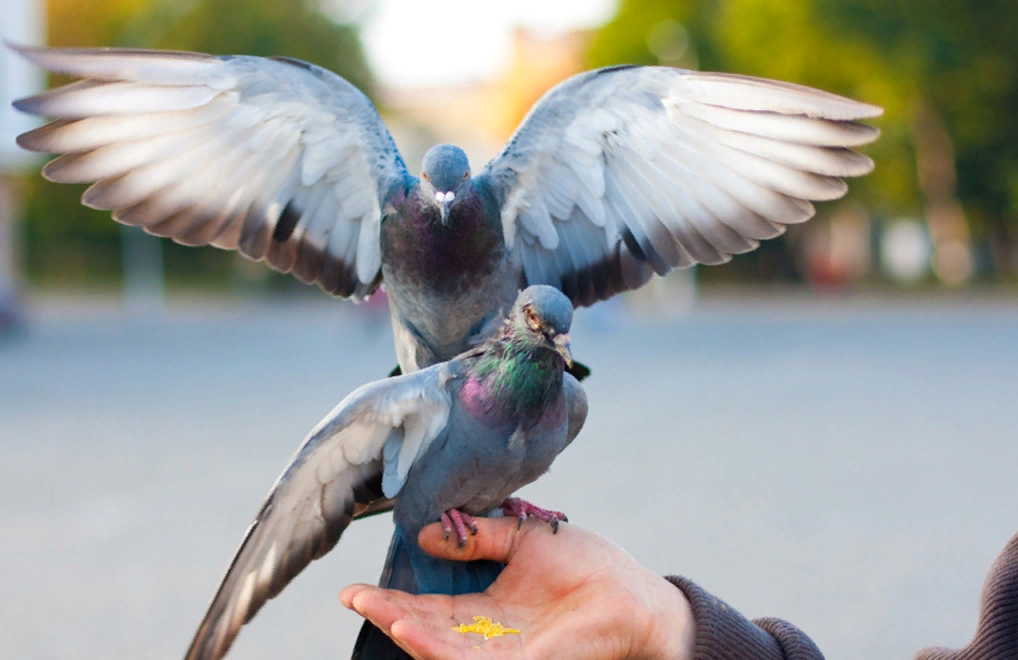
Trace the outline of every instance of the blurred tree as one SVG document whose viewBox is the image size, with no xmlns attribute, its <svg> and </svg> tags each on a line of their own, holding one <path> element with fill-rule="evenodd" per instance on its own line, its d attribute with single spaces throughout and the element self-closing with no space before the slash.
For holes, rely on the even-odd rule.
<svg viewBox="0 0 1018 660">
<path fill-rule="evenodd" d="M 919 0 L 622 0 L 617 15 L 594 35 L 588 57 L 592 66 L 628 62 L 733 71 L 799 82 L 859 98 L 885 107 L 885 116 L 875 122 L 884 131 L 881 140 L 866 149 L 879 165 L 872 175 L 852 183 L 850 196 L 865 202 L 877 215 L 926 214 L 935 237 L 944 242 L 967 242 L 969 227 L 957 199 L 965 208 L 975 235 L 993 238 L 998 272 L 1014 272 L 1013 253 L 1018 227 L 1018 45 L 1018 4 L 1008 0 L 988 0 L 977 8 L 963 3 Z M 741 260 L 762 260 L 763 251 Z M 723 269 L 712 269 L 708 276 L 723 276 Z"/>
<path fill-rule="evenodd" d="M 48 0 L 49 43 L 54 46 L 121 46 L 166 48 L 201 51 L 217 54 L 285 55 L 307 60 L 339 73 L 371 96 L 373 85 L 356 25 L 335 23 L 318 11 L 315 0 Z M 23 180 L 24 262 L 30 281 L 74 285 L 106 285 L 116 282 L 120 274 L 120 229 L 107 213 L 81 207 L 79 199 L 84 186 L 55 185 L 32 173 Z M 235 271 L 236 255 L 212 248 L 187 248 L 166 241 L 165 265 L 169 282 L 226 286 Z M 267 278 L 274 286 L 291 286 L 290 278 Z M 65 78 L 53 76 L 52 85 L 67 82 Z"/>
<path fill-rule="evenodd" d="M 868 40 L 888 64 L 912 80 L 910 109 L 917 162 L 917 178 L 924 194 L 927 218 L 934 227 L 938 221 L 949 223 L 962 212 L 951 199 L 957 181 L 957 193 L 976 238 L 988 238 L 994 247 L 994 264 L 998 273 L 1014 274 L 1018 268 L 1013 255 L 1018 238 L 1018 41 L 1018 5 L 1010 0 L 985 0 L 977 4 L 911 0 L 816 0 L 824 19 L 856 38 Z"/>
<path fill-rule="evenodd" d="M 373 90 L 373 82 L 355 25 L 335 23 L 318 10 L 318 4 L 312 0 L 199 0 L 173 24 L 172 29 L 166 29 L 165 18 L 175 16 L 181 3 L 172 0 L 152 3 L 153 9 L 137 23 L 137 39 L 148 39 L 155 47 L 198 51 L 216 54 L 283 55 L 300 59 L 325 67 L 339 74 L 370 96 Z"/>
</svg>

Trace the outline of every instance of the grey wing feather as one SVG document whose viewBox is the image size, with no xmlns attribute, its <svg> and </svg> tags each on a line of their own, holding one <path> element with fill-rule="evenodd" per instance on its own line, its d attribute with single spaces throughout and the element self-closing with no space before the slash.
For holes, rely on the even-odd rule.
<svg viewBox="0 0 1018 660">
<path fill-rule="evenodd" d="M 563 388 L 568 414 L 568 424 L 567 447 L 583 428 L 588 411 L 588 404 L 584 389 L 578 380 L 569 373 L 563 373 Z"/>
<path fill-rule="evenodd" d="M 296 60 L 128 49 L 48 49 L 7 45 L 42 68 L 86 79 L 14 102 L 20 111 L 57 118 L 52 123 L 19 136 L 18 143 L 27 150 L 64 154 L 44 167 L 44 177 L 63 183 L 96 182 L 82 195 L 84 205 L 113 211 L 114 219 L 188 245 L 213 245 L 239 252 L 339 296 L 361 299 L 372 293 L 380 281 L 379 226 L 386 201 L 409 175 L 391 136 L 369 100 L 347 81 L 325 69 Z"/>
<path fill-rule="evenodd" d="M 841 198 L 848 188 L 840 177 L 860 176 L 872 170 L 872 160 L 849 149 L 873 141 L 879 130 L 856 121 L 880 115 L 880 108 L 799 85 L 730 74 L 697 72 L 661 67 L 620 66 L 578 74 L 555 87 L 536 103 L 501 153 L 480 172 L 500 204 L 504 233 L 523 286 L 541 283 L 560 287 L 576 305 L 587 305 L 646 283 L 653 274 L 698 264 L 719 264 L 757 247 L 760 241 L 782 234 L 787 224 L 804 222 L 815 213 L 811 201 Z"/>
<path fill-rule="evenodd" d="M 382 450 L 394 440 L 404 443 L 406 457 L 411 463 L 445 427 L 453 401 L 446 385 L 454 375 L 457 363 L 443 363 L 415 373 L 368 384 L 349 395 L 309 434 L 269 493 L 256 518 L 247 531 L 194 638 L 186 656 L 187 660 L 217 660 L 223 657 L 243 625 L 252 618 L 266 601 L 276 596 L 306 565 L 330 551 L 357 511 L 369 504 L 361 495 L 367 490 L 376 497 L 377 483 L 386 467 Z"/>
</svg>

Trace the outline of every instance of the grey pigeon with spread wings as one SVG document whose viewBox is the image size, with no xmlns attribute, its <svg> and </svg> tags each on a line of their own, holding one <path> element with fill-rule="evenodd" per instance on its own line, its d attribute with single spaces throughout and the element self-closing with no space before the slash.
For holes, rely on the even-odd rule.
<svg viewBox="0 0 1018 660">
<path fill-rule="evenodd" d="M 573 311 L 569 300 L 550 286 L 532 286 L 522 292 L 501 328 L 483 345 L 455 359 L 410 374 L 371 383 L 350 394 L 310 434 L 277 481 L 246 534 L 188 650 L 187 660 L 216 660 L 223 657 L 242 626 L 310 562 L 330 551 L 354 516 L 380 497 L 395 498 L 394 520 L 396 527 L 382 583 L 414 592 L 455 594 L 485 590 L 502 568 L 491 562 L 455 562 L 433 559 L 417 547 L 417 534 L 424 525 L 441 520 L 463 543 L 476 515 L 484 515 L 501 506 L 509 513 L 523 517 L 534 514 L 557 525 L 562 516 L 509 496 L 517 489 L 539 477 L 582 428 L 588 407 L 580 384 L 563 370 L 570 359 L 568 336 Z M 390 652 L 399 657 L 403 654 L 379 631 L 367 627 L 358 644 L 362 657 L 376 658 Z"/>
<path fill-rule="evenodd" d="M 857 121 L 881 114 L 879 108 L 806 87 L 743 76 L 655 67 L 621 66 L 586 72 L 562 82 L 536 103 L 501 153 L 474 176 L 462 149 L 440 144 L 425 155 L 420 178 L 410 175 L 384 123 L 366 97 L 345 80 L 321 68 L 292 59 L 116 49 L 47 49 L 9 46 L 37 65 L 84 79 L 15 103 L 20 110 L 57 119 L 18 138 L 25 149 L 66 154 L 46 165 L 43 175 L 58 182 L 97 182 L 82 196 L 85 205 L 113 210 L 114 219 L 190 245 L 212 245 L 235 250 L 339 296 L 363 299 L 385 281 L 400 367 L 405 374 L 452 357 L 492 336 L 522 286 L 541 283 L 559 288 L 579 307 L 643 285 L 654 275 L 699 263 L 720 264 L 814 215 L 812 201 L 837 199 L 847 191 L 842 178 L 869 173 L 873 161 L 850 150 L 876 139 L 878 131 Z"/>
</svg>

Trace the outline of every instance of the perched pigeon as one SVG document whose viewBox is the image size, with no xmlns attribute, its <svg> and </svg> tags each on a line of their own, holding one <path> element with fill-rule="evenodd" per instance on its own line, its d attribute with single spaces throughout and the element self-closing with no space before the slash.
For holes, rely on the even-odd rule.
<svg viewBox="0 0 1018 660">
<path fill-rule="evenodd" d="M 497 576 L 502 566 L 492 562 L 465 563 L 434 559 L 418 548 L 416 537 L 423 526 L 440 520 L 464 544 L 469 529 L 476 533 L 472 516 L 484 515 L 501 506 L 512 516 L 538 515 L 556 526 L 565 517 L 509 496 L 517 489 L 539 477 L 582 428 L 588 407 L 580 384 L 563 370 L 571 359 L 568 338 L 573 306 L 559 291 L 547 286 L 532 286 L 523 291 L 498 331 L 482 345 L 452 360 L 413 373 L 368 384 L 349 395 L 313 430 L 271 490 L 230 565 L 187 654 L 188 660 L 219 660 L 243 626 L 269 598 L 276 596 L 309 562 L 329 552 L 356 513 L 380 497 L 395 498 L 394 520 L 396 526 L 382 584 L 418 593 L 461 593 L 483 591 Z M 358 643 L 364 658 L 379 658 L 379 650 L 364 650 L 364 645 L 387 644 L 392 653 L 403 654 L 379 631 L 368 627 Z"/>
<path fill-rule="evenodd" d="M 848 190 L 841 178 L 869 173 L 873 161 L 849 149 L 875 140 L 879 131 L 856 121 L 880 115 L 880 108 L 801 86 L 730 74 L 696 72 L 662 67 L 616 66 L 579 74 L 554 87 L 534 106 L 501 153 L 474 176 L 463 151 L 451 145 L 436 145 L 424 158 L 420 179 L 411 175 L 376 110 L 361 92 L 333 73 L 299 60 L 121 49 L 48 49 L 7 45 L 38 66 L 85 79 L 14 103 L 17 109 L 57 120 L 17 138 L 24 149 L 65 154 L 45 166 L 43 176 L 58 182 L 97 182 L 82 195 L 86 206 L 112 210 L 116 220 L 183 243 L 231 248 L 338 296 L 363 299 L 385 281 L 400 367 L 404 374 L 449 359 L 487 339 L 498 327 L 520 288 L 544 283 L 562 290 L 577 307 L 644 285 L 653 275 L 696 264 L 720 264 L 814 215 L 811 200 L 836 200 Z"/>
</svg>

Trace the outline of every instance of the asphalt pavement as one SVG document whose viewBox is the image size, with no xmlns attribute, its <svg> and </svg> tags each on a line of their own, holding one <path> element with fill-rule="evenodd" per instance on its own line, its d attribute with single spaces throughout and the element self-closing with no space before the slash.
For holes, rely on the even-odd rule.
<svg viewBox="0 0 1018 660">
<path fill-rule="evenodd" d="M 684 318 L 632 317 L 619 304 L 579 316 L 573 336 L 574 355 L 594 368 L 586 387 L 591 411 L 581 436 L 525 495 L 616 541 L 656 572 L 685 574 L 750 617 L 781 616 L 808 632 L 830 658 L 909 659 L 922 645 L 962 645 L 974 630 L 981 583 L 990 563 L 1018 526 L 1018 301 L 1005 298 L 919 302 L 801 298 L 796 296 L 718 298 Z M 176 303 L 164 314 L 134 319 L 108 303 L 45 301 L 33 307 L 24 332 L 0 342 L 0 656 L 15 659 L 181 658 L 236 546 L 269 488 L 306 433 L 349 391 L 395 365 L 387 321 L 329 301 L 228 303 L 206 301 Z M 336 600 L 343 585 L 377 580 L 392 524 L 385 516 L 354 524 L 328 556 L 310 566 L 242 631 L 229 658 L 347 658 L 361 621 Z"/>
</svg>

